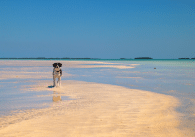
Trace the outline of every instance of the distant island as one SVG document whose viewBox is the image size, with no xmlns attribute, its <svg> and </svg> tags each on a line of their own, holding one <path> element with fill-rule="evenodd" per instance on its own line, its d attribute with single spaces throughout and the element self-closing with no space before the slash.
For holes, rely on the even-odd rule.
<svg viewBox="0 0 195 137">
<path fill-rule="evenodd" d="M 131 58 L 119 58 L 124 60 L 127 59 L 133 59 Z"/>
<path fill-rule="evenodd" d="M 150 57 L 136 57 L 138 58 L 133 58 L 136 59 L 154 59 Z"/>
<path fill-rule="evenodd" d="M 191 59 L 189 58 L 177 58 L 180 59 Z"/>
</svg>

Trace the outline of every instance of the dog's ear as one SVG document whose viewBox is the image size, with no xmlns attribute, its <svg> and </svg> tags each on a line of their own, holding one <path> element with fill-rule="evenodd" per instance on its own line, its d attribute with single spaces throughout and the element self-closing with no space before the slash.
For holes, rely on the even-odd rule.
<svg viewBox="0 0 195 137">
<path fill-rule="evenodd" d="M 57 64 L 59 65 L 57 66 L 62 67 L 62 64 L 60 63 Z"/>
<path fill-rule="evenodd" d="M 55 63 L 54 62 L 53 67 L 56 67 L 57 65 L 57 63 Z"/>
</svg>

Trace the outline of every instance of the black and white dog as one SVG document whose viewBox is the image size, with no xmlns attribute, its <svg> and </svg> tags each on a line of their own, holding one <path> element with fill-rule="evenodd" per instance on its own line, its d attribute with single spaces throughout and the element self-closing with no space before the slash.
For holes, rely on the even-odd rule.
<svg viewBox="0 0 195 137">
<path fill-rule="evenodd" d="M 53 86 L 56 87 L 57 86 L 61 86 L 61 81 L 62 71 L 60 67 L 62 67 L 62 64 L 60 63 L 54 63 L 53 66 L 54 67 L 53 72 Z M 58 78 L 58 81 L 55 80 Z"/>
</svg>

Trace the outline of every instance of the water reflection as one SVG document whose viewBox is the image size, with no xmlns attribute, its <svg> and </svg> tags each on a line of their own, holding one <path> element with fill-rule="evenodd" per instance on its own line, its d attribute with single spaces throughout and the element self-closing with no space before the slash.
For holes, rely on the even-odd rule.
<svg viewBox="0 0 195 137">
<path fill-rule="evenodd" d="M 53 102 L 61 101 L 61 96 L 58 92 L 54 91 L 53 92 Z"/>
</svg>

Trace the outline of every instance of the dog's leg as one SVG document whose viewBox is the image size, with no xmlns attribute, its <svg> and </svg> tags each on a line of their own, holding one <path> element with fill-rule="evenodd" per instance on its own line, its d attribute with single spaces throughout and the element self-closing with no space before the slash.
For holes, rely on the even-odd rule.
<svg viewBox="0 0 195 137">
<path fill-rule="evenodd" d="M 59 86 L 61 86 L 61 76 L 60 78 L 59 76 L 58 81 Z"/>
<path fill-rule="evenodd" d="M 55 87 L 56 86 L 55 83 L 55 78 L 53 76 L 53 86 Z"/>
<path fill-rule="evenodd" d="M 57 86 L 61 86 L 61 77 L 58 77 Z"/>
<path fill-rule="evenodd" d="M 53 86 L 56 87 L 56 79 L 54 75 L 53 78 Z"/>
<path fill-rule="evenodd" d="M 58 78 L 57 82 L 57 86 L 59 86 L 59 78 L 57 76 L 56 80 Z"/>
</svg>

